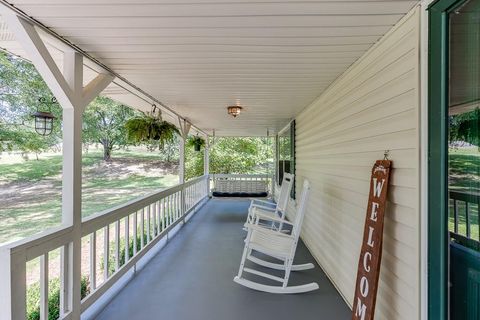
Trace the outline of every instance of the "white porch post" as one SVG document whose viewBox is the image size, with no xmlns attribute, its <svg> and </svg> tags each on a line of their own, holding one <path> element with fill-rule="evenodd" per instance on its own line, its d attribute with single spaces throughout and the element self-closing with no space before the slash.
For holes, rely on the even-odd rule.
<svg viewBox="0 0 480 320">
<path fill-rule="evenodd" d="M 184 183 L 185 181 L 185 147 L 186 139 L 182 136 L 181 138 L 180 136 L 179 149 L 179 183 Z"/>
<path fill-rule="evenodd" d="M 80 315 L 81 272 L 80 268 L 81 262 L 81 224 L 82 214 L 81 210 L 82 184 L 82 122 L 84 107 L 80 104 L 75 103 L 75 105 L 69 106 L 62 105 L 63 109 L 63 161 L 62 194 L 62 223 L 67 226 L 73 225 L 73 243 L 62 248 L 61 279 L 64 294 L 61 296 L 60 309 L 60 314 L 67 314 L 70 310 L 74 319 L 77 319 Z M 83 88 L 83 65 L 82 58 L 78 53 L 72 52 L 66 52 L 64 55 L 64 74 L 66 82 L 73 91 L 76 92 Z"/>
<path fill-rule="evenodd" d="M 205 148 L 204 155 L 204 175 L 208 175 L 209 173 L 209 147 L 210 149 L 209 142 L 209 138 L 207 135 L 206 138 Z"/>
<path fill-rule="evenodd" d="M 180 138 L 179 147 L 179 183 L 183 185 L 185 182 L 185 145 L 186 139 L 183 134 L 182 134 Z M 185 190 L 184 186 L 182 186 L 181 193 L 181 215 L 183 216 L 186 210 L 186 201 Z M 185 216 L 183 219 L 183 223 L 185 223 Z"/>
<path fill-rule="evenodd" d="M 179 183 L 184 185 L 185 181 L 185 146 L 187 137 L 191 127 L 191 124 L 186 121 L 187 120 L 178 118 L 179 122 L 180 132 L 181 134 L 179 146 Z M 183 223 L 185 223 L 185 217 L 184 215 L 186 211 L 186 202 L 185 189 L 186 188 L 182 187 L 181 196 L 181 213 L 183 217 Z"/>
<path fill-rule="evenodd" d="M 25 319 L 26 309 L 26 283 L 25 279 L 26 273 L 26 260 L 25 251 L 22 251 L 15 253 L 9 248 L 4 246 L 0 250 L 0 299 L 1 303 L 0 320 Z"/>
<path fill-rule="evenodd" d="M 62 247 L 61 280 L 62 284 L 60 314 L 65 315 L 70 313 L 71 319 L 80 320 L 81 306 L 81 225 L 82 220 L 81 205 L 82 181 L 82 117 L 85 107 L 114 80 L 110 74 L 100 74 L 85 87 L 83 87 L 83 57 L 69 48 L 64 52 L 64 69 L 62 74 L 33 25 L 19 16 L 7 7 L 0 5 L 0 13 L 7 23 L 10 29 L 15 35 L 16 39 L 22 46 L 48 86 L 63 108 L 63 155 L 62 200 L 62 224 L 67 227 L 73 227 L 72 243 Z"/>
<path fill-rule="evenodd" d="M 178 117 L 179 122 L 180 132 L 181 138 L 180 136 L 179 151 L 179 183 L 184 183 L 185 181 L 185 146 L 191 126 L 189 122 L 184 119 L 179 118 Z"/>
<path fill-rule="evenodd" d="M 209 137 L 207 134 L 206 139 L 204 154 L 204 175 L 209 175 L 209 151 L 210 147 L 209 142 Z M 210 196 L 210 179 L 211 178 L 207 177 L 206 182 L 206 192 L 207 196 Z"/>
<path fill-rule="evenodd" d="M 272 198 L 275 199 L 275 192 L 277 184 L 277 178 L 279 174 L 279 152 L 278 148 L 279 144 L 279 139 L 278 134 L 276 134 L 274 139 L 274 143 L 275 145 L 273 149 L 274 153 L 274 158 L 273 156 L 274 162 L 274 166 L 272 180 Z"/>
</svg>

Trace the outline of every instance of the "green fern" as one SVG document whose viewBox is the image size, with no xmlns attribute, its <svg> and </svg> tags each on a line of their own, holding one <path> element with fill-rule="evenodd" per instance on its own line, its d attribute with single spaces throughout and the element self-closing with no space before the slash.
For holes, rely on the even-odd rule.
<svg viewBox="0 0 480 320">
<path fill-rule="evenodd" d="M 206 142 L 204 141 L 206 140 L 198 136 L 191 136 L 187 141 L 187 146 L 191 147 L 195 147 L 196 150 L 200 150 L 200 148 L 204 147 Z"/>
<path fill-rule="evenodd" d="M 127 131 L 127 136 L 130 141 L 140 143 L 156 141 L 162 146 L 166 143 L 174 141 L 175 134 L 179 134 L 179 132 L 175 125 L 156 117 L 145 114 L 129 119 L 125 124 Z"/>
</svg>

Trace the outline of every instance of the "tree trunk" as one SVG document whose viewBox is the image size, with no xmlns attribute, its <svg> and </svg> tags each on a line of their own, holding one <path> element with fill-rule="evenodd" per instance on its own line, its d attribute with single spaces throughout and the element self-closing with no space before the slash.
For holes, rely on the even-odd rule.
<svg viewBox="0 0 480 320">
<path fill-rule="evenodd" d="M 104 147 L 104 158 L 103 156 L 104 161 L 108 161 L 107 162 L 111 161 L 111 149 L 106 147 Z"/>
<path fill-rule="evenodd" d="M 108 139 L 104 139 L 101 141 L 101 145 L 102 143 L 104 153 L 103 158 L 104 161 L 111 161 L 111 157 L 112 147 L 113 147 L 109 140 Z"/>
</svg>

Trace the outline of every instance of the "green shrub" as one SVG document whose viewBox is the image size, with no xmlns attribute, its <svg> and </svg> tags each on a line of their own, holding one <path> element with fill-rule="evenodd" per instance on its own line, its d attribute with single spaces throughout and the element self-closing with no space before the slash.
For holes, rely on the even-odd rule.
<svg viewBox="0 0 480 320">
<path fill-rule="evenodd" d="M 36 282 L 27 288 L 26 305 L 27 312 L 26 316 L 27 320 L 40 320 L 40 283 Z M 60 278 L 55 278 L 50 280 L 49 279 L 48 290 L 48 319 L 53 320 L 58 319 L 60 315 Z M 82 277 L 81 282 L 81 295 L 82 299 L 88 295 L 90 291 L 89 285 L 89 281 L 88 277 Z"/>
</svg>

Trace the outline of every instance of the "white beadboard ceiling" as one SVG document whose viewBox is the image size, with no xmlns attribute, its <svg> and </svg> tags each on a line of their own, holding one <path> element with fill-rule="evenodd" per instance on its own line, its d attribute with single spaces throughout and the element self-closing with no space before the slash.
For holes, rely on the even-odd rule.
<svg viewBox="0 0 480 320">
<path fill-rule="evenodd" d="M 277 131 L 318 96 L 341 74 L 364 53 L 419 1 L 407 0 L 379 1 L 350 0 L 346 1 L 242 0 L 12 0 L 11 4 L 91 55 L 134 84 L 164 103 L 202 129 L 210 133 L 215 129 L 217 135 L 265 135 L 268 129 L 272 133 Z M 142 109 L 149 107 L 137 105 L 134 98 L 112 86 L 106 94 Z M 22 51 L 9 35 L 3 35 L 0 45 L 22 55 Z M 242 114 L 235 119 L 227 115 L 226 106 L 238 104 L 244 107 Z M 0 25 L 0 32 L 5 28 Z"/>
</svg>

